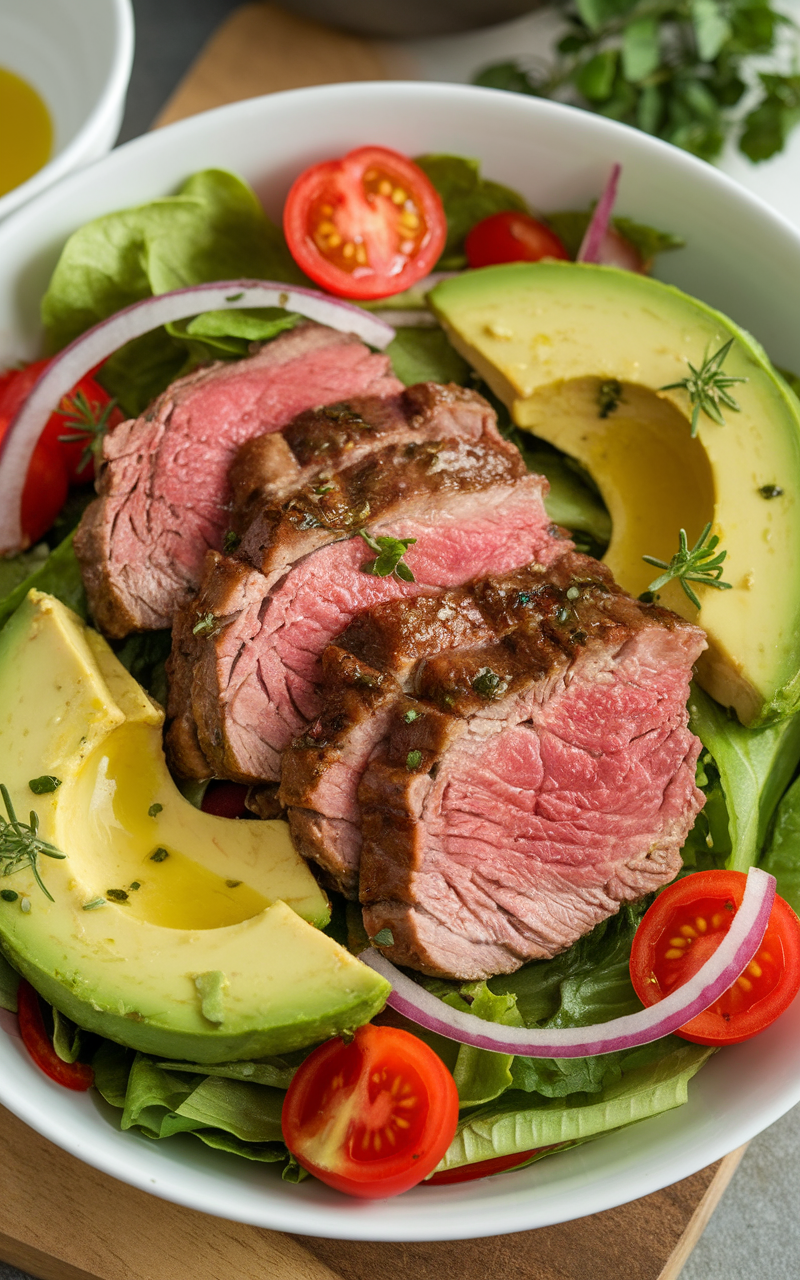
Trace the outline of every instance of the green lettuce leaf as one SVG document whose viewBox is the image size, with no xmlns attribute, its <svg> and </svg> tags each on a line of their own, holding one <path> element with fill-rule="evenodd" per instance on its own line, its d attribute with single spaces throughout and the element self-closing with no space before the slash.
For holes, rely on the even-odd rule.
<svg viewBox="0 0 800 1280">
<path fill-rule="evenodd" d="M 755 729 L 745 728 L 722 707 L 695 685 L 689 698 L 690 727 L 713 758 L 726 802 L 730 848 L 727 864 L 729 869 L 746 871 L 757 862 L 765 846 L 776 807 L 800 761 L 800 715 L 796 714 L 778 723 Z"/>
<path fill-rule="evenodd" d="M 152 295 L 208 281 L 246 277 L 307 284 L 288 251 L 281 230 L 267 218 L 254 192 L 239 177 L 214 169 L 195 173 L 174 195 L 94 219 L 76 231 L 66 243 L 41 306 L 48 351 L 57 351 L 93 325 L 124 307 Z M 104 385 L 129 413 L 137 414 L 177 375 L 208 359 L 246 354 L 248 342 L 268 340 L 300 318 L 273 308 L 237 313 L 211 313 L 161 328 L 126 345 L 107 362 L 101 374 Z"/>
<path fill-rule="evenodd" d="M 645 225 L 624 217 L 613 217 L 613 225 L 620 234 L 634 245 L 648 270 L 657 254 L 685 247 L 685 240 L 680 236 Z M 546 221 L 562 242 L 571 259 L 576 258 L 591 218 L 594 204 L 587 211 L 563 211 L 546 214 Z"/>
<path fill-rule="evenodd" d="M 60 545 L 0 602 L 0 627 L 1 629 L 25 598 L 32 588 L 54 595 L 83 618 L 87 617 L 87 603 L 79 567 L 72 546 L 73 534 L 69 534 Z"/>
<path fill-rule="evenodd" d="M 0 951 L 0 1007 L 13 1013 L 17 1013 L 17 992 L 20 980 L 20 976 Z"/>
<path fill-rule="evenodd" d="M 765 855 L 761 863 L 762 868 L 776 877 L 778 894 L 786 900 L 796 913 L 800 914 L 800 779 L 797 779 L 786 793 L 777 808 L 774 825 Z"/>
<path fill-rule="evenodd" d="M 500 184 L 481 178 L 478 161 L 456 156 L 431 154 L 417 157 L 414 162 L 426 173 L 442 200 L 448 226 L 448 233 L 444 250 L 436 266 L 437 270 L 460 270 L 468 265 L 463 247 L 466 235 L 478 222 L 495 213 L 508 210 L 528 212 L 527 202 L 516 192 Z"/>
<path fill-rule="evenodd" d="M 514 1056 L 489 1051 L 461 1044 L 452 1070 L 458 1091 L 461 1108 L 471 1107 L 492 1101 L 512 1085 L 511 1068 Z M 516 1027 L 524 1025 L 516 1006 L 516 998 L 510 993 L 494 994 L 483 981 L 461 987 L 461 993 L 452 993 L 445 997 L 444 1003 L 488 1021 Z"/>
<path fill-rule="evenodd" d="M 707 1047 L 682 1043 L 658 1060 L 628 1071 L 597 1094 L 572 1093 L 568 1097 L 545 1099 L 534 1107 L 528 1094 L 510 1090 L 498 1100 L 461 1117 L 455 1137 L 436 1170 L 452 1169 L 466 1164 L 546 1146 L 583 1141 L 682 1105 L 687 1099 L 689 1081 L 714 1050 Z"/>
<path fill-rule="evenodd" d="M 439 328 L 398 327 L 395 337 L 386 349 L 397 377 L 407 386 L 424 380 L 442 383 L 455 382 L 463 385 L 469 381 L 469 365 L 452 347 L 443 331 Z"/>
<path fill-rule="evenodd" d="M 130 673 L 147 691 L 152 697 L 162 705 L 166 705 L 168 691 L 167 687 L 166 662 L 171 650 L 171 630 L 166 629 L 155 631 L 132 634 L 115 647 L 116 656 Z"/>
</svg>

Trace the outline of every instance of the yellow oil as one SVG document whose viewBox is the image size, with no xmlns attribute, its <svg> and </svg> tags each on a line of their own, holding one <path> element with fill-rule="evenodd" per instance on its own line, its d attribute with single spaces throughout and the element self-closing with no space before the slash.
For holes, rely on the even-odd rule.
<svg viewBox="0 0 800 1280">
<path fill-rule="evenodd" d="M 98 896 L 115 903 L 134 916 L 155 925 L 176 929 L 203 930 L 231 926 L 261 913 L 270 903 L 263 895 L 243 882 L 232 881 L 211 871 L 179 848 L 147 813 L 149 803 L 158 792 L 159 775 L 156 769 L 152 737 L 154 731 L 149 726 L 127 726 L 111 735 L 86 770 L 85 784 L 90 795 L 75 795 L 83 814 L 82 827 L 87 844 L 82 851 L 83 869 Z"/>
<path fill-rule="evenodd" d="M 53 126 L 48 108 L 36 90 L 26 81 L 10 70 L 0 67 L 0 197 L 26 181 L 45 165 L 51 156 L 53 140 Z"/>
</svg>

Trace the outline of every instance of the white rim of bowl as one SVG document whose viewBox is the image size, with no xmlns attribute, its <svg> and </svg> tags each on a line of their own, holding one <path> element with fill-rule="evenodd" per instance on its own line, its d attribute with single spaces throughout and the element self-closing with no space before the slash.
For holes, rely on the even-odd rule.
<svg viewBox="0 0 800 1280">
<path fill-rule="evenodd" d="M 132 0 L 112 0 L 116 36 L 113 55 L 102 92 L 83 125 L 69 144 L 27 180 L 0 197 L 0 218 L 4 219 L 66 174 L 81 166 L 81 156 L 92 149 L 96 137 L 105 129 L 118 101 L 123 108 L 132 69 L 135 40 Z"/>
</svg>

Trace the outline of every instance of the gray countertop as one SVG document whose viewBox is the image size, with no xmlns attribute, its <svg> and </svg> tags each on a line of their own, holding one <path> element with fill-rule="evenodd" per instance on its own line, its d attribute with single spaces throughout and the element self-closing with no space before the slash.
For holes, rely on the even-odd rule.
<svg viewBox="0 0 800 1280">
<path fill-rule="evenodd" d="M 800 1106 L 753 1141 L 702 1238 L 680 1275 L 682 1280 L 796 1280 L 800 1275 Z M 239 0 L 132 0 L 136 21 L 136 55 L 120 141 L 127 141 L 146 130 L 209 36 L 237 4 Z M 0 1280 L 25 1280 L 24 1273 L 0 1263 Z"/>
</svg>

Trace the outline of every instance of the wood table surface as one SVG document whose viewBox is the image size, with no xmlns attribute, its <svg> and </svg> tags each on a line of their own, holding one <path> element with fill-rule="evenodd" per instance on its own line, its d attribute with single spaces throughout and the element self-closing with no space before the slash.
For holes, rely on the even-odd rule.
<svg viewBox="0 0 800 1280">
<path fill-rule="evenodd" d="M 0 1107 L 0 1259 L 45 1280 L 264 1280 L 381 1280 L 385 1276 L 433 1280 L 452 1277 L 475 1280 L 498 1275 L 523 1280 L 676 1280 L 741 1158 L 743 1148 L 673 1186 L 613 1210 L 534 1231 L 469 1241 L 401 1244 L 336 1241 L 293 1236 L 221 1220 L 157 1199 L 96 1171 L 57 1148 Z M 250 3 L 235 11 L 210 41 L 157 118 L 158 127 L 228 101 L 313 84 L 392 78 L 403 74 L 382 45 L 331 30 L 264 3 Z"/>
</svg>

